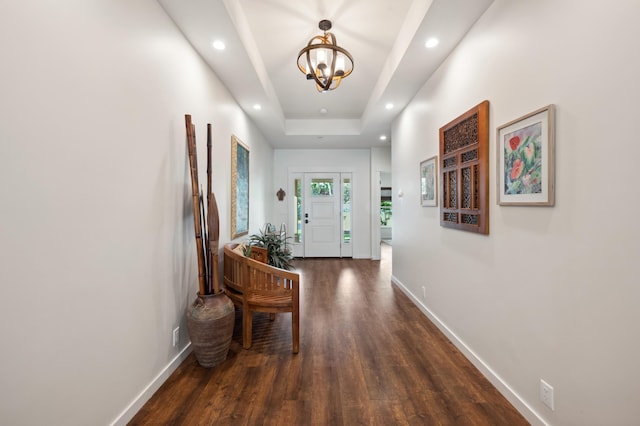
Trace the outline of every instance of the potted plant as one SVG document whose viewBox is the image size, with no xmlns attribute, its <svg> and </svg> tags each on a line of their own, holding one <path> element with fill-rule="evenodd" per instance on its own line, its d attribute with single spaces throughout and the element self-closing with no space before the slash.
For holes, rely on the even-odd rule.
<svg viewBox="0 0 640 426">
<path fill-rule="evenodd" d="M 203 194 L 199 193 L 195 132 L 190 115 L 185 115 L 189 159 L 191 176 L 194 223 L 198 265 L 199 291 L 196 299 L 187 311 L 187 324 L 190 338 L 196 358 L 202 367 L 213 367 L 226 359 L 232 338 L 235 318 L 235 309 L 233 303 L 220 287 L 219 278 L 219 218 L 216 200 L 211 188 L 211 125 L 207 124 L 207 210 L 205 215 Z"/>
<path fill-rule="evenodd" d="M 292 237 L 287 237 L 285 233 L 277 233 L 271 229 L 268 223 L 263 230 L 261 229 L 259 233 L 249 236 L 248 243 L 244 249 L 244 256 L 250 256 L 252 247 L 260 247 L 266 249 L 268 253 L 268 264 L 281 269 L 290 270 L 294 268 L 291 262 L 293 256 L 287 242 Z"/>
<path fill-rule="evenodd" d="M 392 205 L 391 201 L 381 201 L 380 212 L 380 216 L 381 226 L 387 226 L 388 223 L 391 218 L 392 212 Z"/>
</svg>

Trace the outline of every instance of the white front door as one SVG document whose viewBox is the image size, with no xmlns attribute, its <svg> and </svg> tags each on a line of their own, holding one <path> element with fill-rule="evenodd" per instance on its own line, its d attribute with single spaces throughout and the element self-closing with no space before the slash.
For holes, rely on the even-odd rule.
<svg viewBox="0 0 640 426">
<path fill-rule="evenodd" d="M 304 257 L 341 257 L 341 190 L 339 173 L 304 173 Z"/>
</svg>

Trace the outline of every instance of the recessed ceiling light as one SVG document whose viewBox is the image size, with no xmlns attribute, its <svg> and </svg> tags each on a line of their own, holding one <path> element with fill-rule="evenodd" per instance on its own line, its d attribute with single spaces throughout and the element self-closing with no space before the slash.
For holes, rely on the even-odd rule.
<svg viewBox="0 0 640 426">
<path fill-rule="evenodd" d="M 326 108 L 322 108 L 318 111 L 322 114 L 327 114 L 328 110 Z"/>
<path fill-rule="evenodd" d="M 392 103 L 387 103 L 385 106 L 386 109 L 389 110 L 394 108 L 394 104 Z"/>
<path fill-rule="evenodd" d="M 425 46 L 428 48 L 432 48 L 438 45 L 439 44 L 439 40 L 436 38 L 430 38 L 426 41 Z"/>
<path fill-rule="evenodd" d="M 387 136 L 385 135 L 381 135 L 380 138 L 380 140 L 385 141 L 387 138 Z"/>
<path fill-rule="evenodd" d="M 253 107 L 254 110 L 261 110 L 261 105 L 259 104 L 254 104 Z"/>
<path fill-rule="evenodd" d="M 227 47 L 226 46 L 224 42 L 220 40 L 217 40 L 212 43 L 212 44 L 215 49 L 219 50 L 223 50 Z"/>
</svg>

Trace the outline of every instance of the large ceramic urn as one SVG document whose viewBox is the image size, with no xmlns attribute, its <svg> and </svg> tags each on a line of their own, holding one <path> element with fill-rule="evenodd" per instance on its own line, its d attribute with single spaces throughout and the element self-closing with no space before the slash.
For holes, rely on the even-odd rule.
<svg viewBox="0 0 640 426">
<path fill-rule="evenodd" d="M 234 305 L 223 290 L 215 294 L 203 295 L 199 294 L 187 311 L 187 324 L 194 353 L 200 365 L 208 368 L 216 366 L 225 360 L 229 349 L 233 332 L 235 317 Z"/>
</svg>

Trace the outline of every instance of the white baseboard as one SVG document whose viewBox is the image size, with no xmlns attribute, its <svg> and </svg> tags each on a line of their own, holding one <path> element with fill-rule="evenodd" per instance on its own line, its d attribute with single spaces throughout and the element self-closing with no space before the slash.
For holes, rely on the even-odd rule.
<svg viewBox="0 0 640 426">
<path fill-rule="evenodd" d="M 185 347 L 152 381 L 129 405 L 114 421 L 110 426 L 125 426 L 135 415 L 169 377 L 187 357 L 191 352 L 191 341 Z"/>
<path fill-rule="evenodd" d="M 392 274 L 391 282 L 404 292 L 412 301 L 446 336 L 462 353 L 497 389 L 532 425 L 548 425 L 528 403 L 523 399 L 499 376 L 479 357 L 442 321 L 432 312 Z"/>
</svg>

